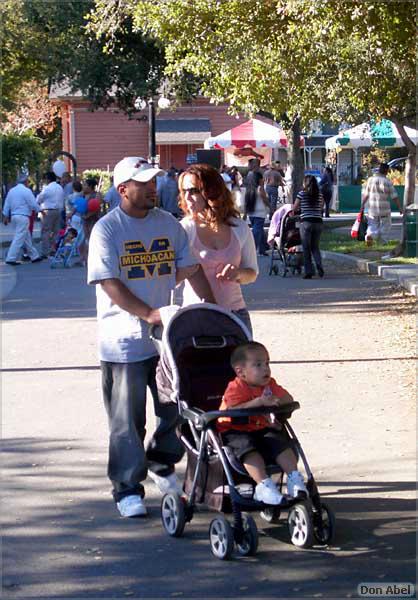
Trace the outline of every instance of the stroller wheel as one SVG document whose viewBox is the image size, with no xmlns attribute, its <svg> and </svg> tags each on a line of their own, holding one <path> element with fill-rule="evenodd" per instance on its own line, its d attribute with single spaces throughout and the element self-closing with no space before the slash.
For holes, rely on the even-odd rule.
<svg viewBox="0 0 418 600">
<path fill-rule="evenodd" d="M 161 517 L 164 528 L 169 535 L 173 537 L 180 537 L 183 533 L 186 521 L 186 515 L 184 503 L 181 497 L 174 493 L 169 493 L 163 497 L 161 505 Z"/>
<path fill-rule="evenodd" d="M 280 509 L 278 507 L 274 506 L 275 507 L 269 507 L 260 512 L 260 517 L 265 521 L 269 523 L 276 523 L 279 521 L 281 513 Z"/>
<path fill-rule="evenodd" d="M 321 544 L 328 544 L 332 542 L 335 534 L 335 517 L 331 509 L 326 503 L 321 503 L 320 507 L 320 511 L 313 511 L 313 531 L 315 539 Z"/>
<path fill-rule="evenodd" d="M 288 526 L 292 544 L 301 548 L 308 548 L 312 546 L 314 537 L 312 517 L 312 512 L 310 508 L 308 508 L 306 504 L 300 503 L 293 505 L 288 514 Z"/>
<path fill-rule="evenodd" d="M 234 537 L 232 528 L 228 521 L 224 517 L 220 516 L 212 520 L 209 529 L 209 537 L 212 554 L 221 560 L 228 560 L 232 554 L 234 546 Z"/>
<path fill-rule="evenodd" d="M 244 533 L 242 541 L 239 544 L 237 541 L 237 549 L 240 555 L 245 556 L 253 556 L 256 554 L 258 546 L 258 532 L 257 527 L 255 521 L 252 516 L 246 514 L 243 518 L 243 527 Z"/>
</svg>

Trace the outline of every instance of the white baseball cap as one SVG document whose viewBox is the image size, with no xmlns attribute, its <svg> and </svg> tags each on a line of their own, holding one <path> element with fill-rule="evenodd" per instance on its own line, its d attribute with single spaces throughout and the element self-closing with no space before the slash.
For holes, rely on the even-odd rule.
<svg viewBox="0 0 418 600">
<path fill-rule="evenodd" d="M 119 185 L 128 181 L 132 180 L 145 183 L 149 181 L 157 175 L 164 174 L 164 171 L 151 165 L 144 157 L 125 157 L 114 166 L 113 179 L 114 185 L 117 189 Z"/>
</svg>

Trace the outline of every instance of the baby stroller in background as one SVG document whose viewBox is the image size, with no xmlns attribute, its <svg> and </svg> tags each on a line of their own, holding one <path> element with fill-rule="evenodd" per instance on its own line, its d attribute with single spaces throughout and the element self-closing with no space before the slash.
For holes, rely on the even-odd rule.
<svg viewBox="0 0 418 600">
<path fill-rule="evenodd" d="M 187 452 L 187 466 L 184 486 L 185 496 L 170 492 L 163 497 L 161 507 L 162 524 L 171 537 L 181 537 L 187 522 L 191 521 L 199 505 L 223 513 L 232 514 L 233 526 L 222 513 L 210 521 L 209 538 L 212 554 L 221 560 L 230 558 L 235 544 L 240 556 L 255 555 L 258 545 L 257 526 L 252 516 L 243 512 L 261 512 L 261 516 L 270 523 L 278 521 L 282 509 L 288 509 L 288 525 L 292 543 L 300 547 L 310 547 L 315 540 L 321 544 L 330 543 L 334 532 L 334 517 L 329 507 L 321 502 L 318 490 L 303 451 L 287 419 L 299 406 L 297 402 L 276 409 L 268 408 L 218 410 L 227 384 L 236 376 L 230 364 L 230 356 L 236 346 L 249 340 L 249 332 L 239 319 L 216 305 L 198 304 L 181 309 L 169 320 L 164 329 L 153 327 L 151 334 L 160 352 L 160 360 L 157 377 L 160 400 L 176 402 L 181 420 L 177 435 Z M 305 466 L 309 497 L 288 498 L 280 507 L 267 505 L 253 499 L 255 483 L 228 447 L 223 444 L 222 437 L 215 426 L 219 416 L 229 416 L 241 423 L 248 421 L 250 415 L 273 412 L 283 425 Z M 269 474 L 278 473 L 282 489 L 283 474 L 279 466 L 268 467 Z"/>
<path fill-rule="evenodd" d="M 279 229 L 274 237 L 270 260 L 269 275 L 273 274 L 285 277 L 290 269 L 293 274 L 301 274 L 303 265 L 303 251 L 299 229 L 300 225 L 300 220 L 299 216 L 295 216 L 292 212 L 289 212 L 282 217 L 280 222 Z"/>
<path fill-rule="evenodd" d="M 81 258 L 79 252 L 79 248 L 84 238 L 82 230 L 78 231 L 72 227 L 68 227 L 65 231 L 61 231 L 58 237 L 55 254 L 51 261 L 50 268 L 56 268 L 61 267 L 68 268 L 73 266 L 76 264 L 81 264 Z"/>
</svg>

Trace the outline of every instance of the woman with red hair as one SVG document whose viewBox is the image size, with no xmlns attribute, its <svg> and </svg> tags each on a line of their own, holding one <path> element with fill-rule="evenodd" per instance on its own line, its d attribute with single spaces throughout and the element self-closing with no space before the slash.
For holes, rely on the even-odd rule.
<svg viewBox="0 0 418 600">
<path fill-rule="evenodd" d="M 232 195 L 218 171 L 207 164 L 194 164 L 179 176 L 180 205 L 186 217 L 181 222 L 188 235 L 192 251 L 199 261 L 211 286 L 215 299 L 219 305 L 232 311 L 241 319 L 252 333 L 251 321 L 242 294 L 241 285 L 254 282 L 258 274 L 257 256 L 253 237 L 250 229 L 246 223 L 239 218 L 239 213 L 234 204 Z M 186 281 L 184 293 L 184 305 L 200 301 Z"/>
</svg>

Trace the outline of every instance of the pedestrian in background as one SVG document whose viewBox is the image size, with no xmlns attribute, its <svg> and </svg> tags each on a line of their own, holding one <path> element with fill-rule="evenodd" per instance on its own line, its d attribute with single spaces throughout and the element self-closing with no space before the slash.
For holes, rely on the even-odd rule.
<svg viewBox="0 0 418 600">
<path fill-rule="evenodd" d="M 328 166 L 326 166 L 323 171 L 319 184 L 319 188 L 321 192 L 324 199 L 324 204 L 325 216 L 326 218 L 330 217 L 330 208 L 332 200 L 333 192 L 333 186 L 334 180 L 333 173 L 332 169 Z"/>
<path fill-rule="evenodd" d="M 324 201 L 316 179 L 313 175 L 305 175 L 303 182 L 303 189 L 299 192 L 293 205 L 293 210 L 295 214 L 300 214 L 301 223 L 300 229 L 304 258 L 304 279 L 311 279 L 314 273 L 312 261 L 312 256 L 315 262 L 318 275 L 322 278 L 324 274 L 320 249 L 319 244 L 323 226 L 322 214 Z"/>
<path fill-rule="evenodd" d="M 84 246 L 85 250 L 83 258 L 87 259 L 89 239 L 93 228 L 95 224 L 99 219 L 101 215 L 102 205 L 102 196 L 96 189 L 98 184 L 97 180 L 93 177 L 87 178 L 83 181 L 83 195 L 87 202 L 87 212 L 82 216 L 84 236 Z"/>
<path fill-rule="evenodd" d="M 34 195 L 28 186 L 28 174 L 22 174 L 18 179 L 16 184 L 7 194 L 3 208 L 3 221 L 6 226 L 10 221 L 15 228 L 14 236 L 8 251 L 5 262 L 10 265 L 17 266 L 21 264 L 20 260 L 22 253 L 26 253 L 32 262 L 38 262 L 42 260 L 38 252 L 33 245 L 29 228 L 30 218 L 33 211 L 38 211 L 39 208 Z"/>
<path fill-rule="evenodd" d="M 236 166 L 232 166 L 229 173 L 232 183 L 232 191 L 238 190 L 239 191 L 243 183 L 243 178 L 238 169 Z"/>
<path fill-rule="evenodd" d="M 276 211 L 278 199 L 278 190 L 279 186 L 283 186 L 284 184 L 283 180 L 279 172 L 274 164 L 272 164 L 265 170 L 264 174 L 265 190 L 267 194 L 269 201 L 269 217 L 271 221 L 273 213 Z"/>
<path fill-rule="evenodd" d="M 175 218 L 179 218 L 180 214 L 180 209 L 178 203 L 178 194 L 179 196 L 178 184 L 176 180 L 176 173 L 174 169 L 170 168 L 163 179 L 157 193 L 160 208 L 172 214 Z"/>
<path fill-rule="evenodd" d="M 62 188 L 63 188 L 65 209 L 62 211 L 61 218 L 61 227 L 65 227 L 66 220 L 66 216 L 68 201 L 69 197 L 73 194 L 74 190 L 73 185 L 73 179 L 70 174 L 70 173 L 65 171 L 61 176 L 59 182 Z"/>
<path fill-rule="evenodd" d="M 64 192 L 61 185 L 56 182 L 57 178 L 54 172 L 50 171 L 43 175 L 47 185 L 40 193 L 37 198 L 41 213 L 41 254 L 42 258 L 46 258 L 51 255 L 54 255 L 54 246 L 56 238 L 60 228 L 61 213 L 64 209 Z"/>
<path fill-rule="evenodd" d="M 227 165 L 223 165 L 221 171 L 221 176 L 224 181 L 226 186 L 229 191 L 232 191 L 232 179 L 229 172 Z"/>
<path fill-rule="evenodd" d="M 60 178 L 59 182 L 62 187 L 64 192 L 64 196 L 65 200 L 73 193 L 73 179 L 70 174 L 69 172 L 64 172 Z"/>
<path fill-rule="evenodd" d="M 108 212 L 120 205 L 121 198 L 113 182 L 113 176 L 111 180 L 112 184 L 109 189 L 106 193 L 104 197 L 104 201 L 107 205 L 107 210 Z"/>
<path fill-rule="evenodd" d="M 76 180 L 72 185 L 74 191 L 65 199 L 66 215 L 66 220 L 68 220 L 72 215 L 74 211 L 74 204 L 77 199 L 83 196 L 82 185 L 80 181 Z"/>
<path fill-rule="evenodd" d="M 383 243 L 387 243 L 390 239 L 391 221 L 391 199 L 395 202 L 401 215 L 402 213 L 402 208 L 396 191 L 392 183 L 387 177 L 389 170 L 389 165 L 386 163 L 381 163 L 379 167 L 379 172 L 368 179 L 362 192 L 361 211 L 363 211 L 368 202 L 368 212 L 367 216 L 368 224 L 365 240 L 367 245 L 372 245 L 374 240 L 381 238 Z"/>
<path fill-rule="evenodd" d="M 262 174 L 256 170 L 246 187 L 245 198 L 245 214 L 249 217 L 256 247 L 259 256 L 266 256 L 269 247 L 266 241 L 266 236 L 264 230 L 265 219 L 270 209 L 269 201 L 264 188 L 264 182 Z"/>
</svg>

